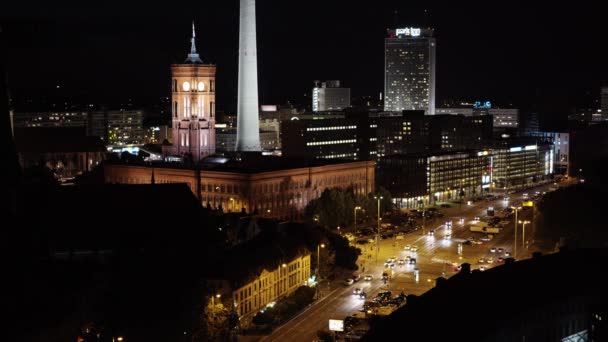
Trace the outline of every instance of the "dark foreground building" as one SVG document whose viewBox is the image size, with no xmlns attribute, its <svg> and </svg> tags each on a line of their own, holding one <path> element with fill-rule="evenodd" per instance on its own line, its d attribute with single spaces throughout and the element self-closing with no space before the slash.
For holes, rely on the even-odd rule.
<svg viewBox="0 0 608 342">
<path fill-rule="evenodd" d="M 608 257 L 608 249 L 580 249 L 561 252 L 545 256 L 536 255 L 531 259 L 515 262 L 511 259 L 504 265 L 484 272 L 476 271 L 470 272 L 469 264 L 464 264 L 461 272 L 448 280 L 439 277 L 436 287 L 419 297 L 409 296 L 407 305 L 373 325 L 363 341 L 393 341 L 397 340 L 420 341 L 608 341 L 608 279 L 599 271 L 605 269 L 605 262 Z"/>
</svg>

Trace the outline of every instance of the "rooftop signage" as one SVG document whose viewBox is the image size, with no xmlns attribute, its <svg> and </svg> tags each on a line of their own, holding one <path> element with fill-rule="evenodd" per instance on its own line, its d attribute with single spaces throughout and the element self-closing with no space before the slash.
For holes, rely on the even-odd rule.
<svg viewBox="0 0 608 342">
<path fill-rule="evenodd" d="M 403 35 L 416 37 L 421 35 L 421 30 L 420 28 L 416 28 L 411 27 L 407 28 L 400 28 L 396 29 L 396 35 Z"/>
<path fill-rule="evenodd" d="M 490 109 L 492 106 L 490 101 L 481 102 L 483 101 L 476 101 L 473 106 L 474 108 L 485 109 Z"/>
</svg>

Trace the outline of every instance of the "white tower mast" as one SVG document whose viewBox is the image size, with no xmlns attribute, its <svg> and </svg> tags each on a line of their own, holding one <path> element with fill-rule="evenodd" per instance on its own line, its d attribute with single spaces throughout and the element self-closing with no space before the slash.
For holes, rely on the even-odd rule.
<svg viewBox="0 0 608 342">
<path fill-rule="evenodd" d="M 255 0 L 240 0 L 239 43 L 238 97 L 237 110 L 237 128 L 236 151 L 260 151 L 259 127 L 257 67 L 256 34 Z"/>
</svg>

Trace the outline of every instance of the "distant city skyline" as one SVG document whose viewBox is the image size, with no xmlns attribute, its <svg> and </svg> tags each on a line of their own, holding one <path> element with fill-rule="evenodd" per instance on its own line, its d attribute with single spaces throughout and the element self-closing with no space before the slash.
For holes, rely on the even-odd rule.
<svg viewBox="0 0 608 342">
<path fill-rule="evenodd" d="M 316 79 L 340 79 L 351 88 L 352 96 L 378 96 L 383 90 L 384 40 L 387 28 L 433 26 L 437 43 L 437 106 L 450 99 L 485 100 L 504 105 L 510 104 L 525 109 L 531 108 L 558 115 L 576 106 L 599 106 L 600 87 L 608 82 L 608 70 L 602 61 L 606 54 L 603 37 L 607 29 L 602 26 L 599 5 L 591 4 L 574 8 L 548 8 L 534 4 L 499 8 L 429 4 L 428 8 L 386 1 L 369 8 L 339 1 L 324 5 L 321 12 L 313 1 L 294 8 L 294 4 L 258 4 L 258 56 L 260 104 L 293 102 L 308 105 L 311 100 L 311 82 Z M 101 6 L 94 10 L 41 6 L 31 10 L 25 6 L 4 12 L 0 18 L 6 36 L 9 84 L 15 98 L 60 95 L 75 99 L 79 97 L 95 103 L 132 100 L 138 103 L 170 95 L 170 64 L 181 61 L 188 51 L 192 19 L 200 29 L 196 45 L 204 62 L 217 64 L 217 83 L 223 90 L 217 94 L 218 111 L 236 110 L 238 57 L 238 1 L 182 10 L 150 7 L 143 13 L 136 8 L 114 8 Z M 563 48 L 573 40 L 590 49 Z"/>
</svg>

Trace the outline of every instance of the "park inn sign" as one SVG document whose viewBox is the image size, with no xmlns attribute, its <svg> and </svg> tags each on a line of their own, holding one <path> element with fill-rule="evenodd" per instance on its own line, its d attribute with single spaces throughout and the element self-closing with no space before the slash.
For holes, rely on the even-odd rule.
<svg viewBox="0 0 608 342">
<path fill-rule="evenodd" d="M 421 32 L 421 29 L 419 28 L 414 28 L 410 27 L 408 28 L 400 28 L 396 29 L 396 33 L 397 35 L 416 36 L 420 36 Z"/>
</svg>

